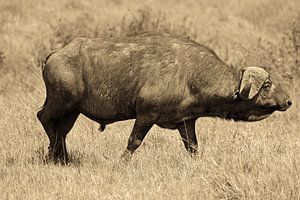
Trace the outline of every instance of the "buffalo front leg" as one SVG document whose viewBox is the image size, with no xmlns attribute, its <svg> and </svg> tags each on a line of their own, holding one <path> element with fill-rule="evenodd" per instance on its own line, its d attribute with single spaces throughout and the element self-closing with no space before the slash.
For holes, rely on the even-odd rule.
<svg viewBox="0 0 300 200">
<path fill-rule="evenodd" d="M 153 125 L 153 123 L 146 117 L 137 117 L 132 131 L 130 136 L 128 140 L 128 144 L 125 151 L 124 152 L 120 158 L 126 162 L 130 161 L 131 157 L 134 152 L 141 144 L 144 138 Z"/>
<path fill-rule="evenodd" d="M 197 154 L 198 144 L 195 131 L 195 120 L 187 120 L 189 121 L 185 121 L 179 124 L 178 129 L 185 147 L 188 152 L 189 152 L 191 156 L 193 156 Z"/>
</svg>

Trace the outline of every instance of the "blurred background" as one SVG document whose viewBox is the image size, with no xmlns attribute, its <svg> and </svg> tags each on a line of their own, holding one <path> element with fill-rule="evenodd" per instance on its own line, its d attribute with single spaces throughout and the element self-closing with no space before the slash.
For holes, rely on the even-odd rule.
<svg viewBox="0 0 300 200">
<path fill-rule="evenodd" d="M 0 0 L 0 158 L 0 183 L 9 186 L 5 189 L 0 187 L 0 193 L 9 198 L 17 198 L 27 194 L 28 199 L 54 197 L 45 195 L 49 185 L 60 183 L 60 179 L 71 180 L 69 184 L 73 187 L 79 183 L 78 189 L 84 188 L 89 192 L 86 197 L 98 197 L 105 194 L 111 194 L 116 185 L 122 193 L 119 197 L 130 198 L 129 192 L 133 192 L 137 198 L 144 198 L 148 191 L 139 180 L 140 175 L 149 181 L 144 184 L 152 188 L 152 197 L 158 199 L 169 197 L 181 199 L 182 195 L 196 199 L 202 197 L 228 199 L 299 199 L 300 149 L 299 133 L 300 55 L 300 0 L 166 0 L 162 1 L 148 0 L 23 0 Z M 170 131 L 155 128 L 133 161 L 134 174 L 130 176 L 117 172 L 108 175 L 98 171 L 105 178 L 93 177 L 101 184 L 96 187 L 86 184 L 90 181 L 84 177 L 92 177 L 92 172 L 100 167 L 106 171 L 113 167 L 109 159 L 116 158 L 124 148 L 132 126 L 132 122 L 118 123 L 109 127 L 104 135 L 97 134 L 97 125 L 81 116 L 68 139 L 73 164 L 82 168 L 84 176 L 79 175 L 71 169 L 59 170 L 53 166 L 53 174 L 45 175 L 43 162 L 47 149 L 48 139 L 36 117 L 36 113 L 43 104 L 45 97 L 45 89 L 41 74 L 41 62 L 49 52 L 65 45 L 77 36 L 102 37 L 116 37 L 136 34 L 142 31 L 158 31 L 188 37 L 213 49 L 226 63 L 239 69 L 251 65 L 261 66 L 270 71 L 274 82 L 281 84 L 290 94 L 293 101 L 293 107 L 285 113 L 276 113 L 264 121 L 250 124 L 229 122 L 218 119 L 204 119 L 199 121 L 197 127 L 202 157 L 193 163 L 185 155 L 179 136 L 175 138 L 163 133 Z M 69 185 L 62 185 L 61 194 L 63 199 L 74 199 L 69 190 Z M 101 190 L 103 181 L 116 177 Z M 159 173 L 163 172 L 166 179 L 173 186 L 168 186 Z M 178 167 L 191 170 L 191 174 L 180 171 Z M 148 172 L 143 172 L 142 163 L 146 164 Z M 178 185 L 186 190 L 174 190 Z M 124 184 L 128 179 L 131 189 Z M 165 190 L 169 190 L 171 196 L 166 196 Z M 39 192 L 31 193 L 35 188 L 39 188 Z M 177 178 L 178 169 L 182 179 Z M 18 177 L 22 171 L 23 180 Z M 32 180 L 39 180 L 41 185 Z M 19 185 L 11 184 L 20 181 Z"/>
</svg>

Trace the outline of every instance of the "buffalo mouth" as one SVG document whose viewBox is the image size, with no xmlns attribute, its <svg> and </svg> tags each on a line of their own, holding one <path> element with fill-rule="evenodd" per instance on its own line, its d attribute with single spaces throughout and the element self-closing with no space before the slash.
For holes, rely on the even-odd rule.
<svg viewBox="0 0 300 200">
<path fill-rule="evenodd" d="M 262 120 L 270 116 L 273 112 L 277 110 L 275 107 L 270 107 L 272 108 L 263 108 L 253 109 L 249 111 L 237 113 L 228 116 L 228 117 L 236 121 L 249 121 L 249 122 Z"/>
<path fill-rule="evenodd" d="M 244 121 L 257 121 L 262 120 L 270 116 L 272 113 L 268 114 L 258 115 L 251 115 L 247 118 L 248 119 Z"/>
</svg>

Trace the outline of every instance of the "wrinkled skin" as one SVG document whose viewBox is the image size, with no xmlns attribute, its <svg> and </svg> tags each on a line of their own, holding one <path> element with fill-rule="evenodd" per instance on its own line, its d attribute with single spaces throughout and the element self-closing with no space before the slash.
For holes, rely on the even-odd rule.
<svg viewBox="0 0 300 200">
<path fill-rule="evenodd" d="M 198 146 L 195 131 L 195 122 L 197 118 L 207 116 L 246 121 L 254 121 L 264 119 L 276 110 L 283 111 L 289 109 L 291 102 L 287 94 L 278 86 L 270 84 L 269 77 L 254 98 L 245 100 L 240 97 L 239 89 L 241 78 L 239 72 L 225 64 L 212 50 L 189 39 L 170 36 L 166 34 L 150 33 L 144 33 L 139 35 L 125 38 L 101 39 L 78 38 L 63 48 L 51 53 L 47 58 L 43 66 L 43 76 L 46 87 L 47 97 L 44 105 L 37 115 L 45 130 L 50 140 L 49 155 L 55 162 L 67 163 L 68 159 L 65 140 L 67 134 L 73 126 L 80 113 L 99 123 L 101 132 L 105 129 L 106 124 L 129 119 L 136 119 L 127 146 L 122 156 L 125 160 L 129 160 L 134 151 L 140 146 L 145 136 L 154 124 L 164 128 L 177 129 L 181 136 L 186 149 L 193 155 L 197 153 Z"/>
</svg>

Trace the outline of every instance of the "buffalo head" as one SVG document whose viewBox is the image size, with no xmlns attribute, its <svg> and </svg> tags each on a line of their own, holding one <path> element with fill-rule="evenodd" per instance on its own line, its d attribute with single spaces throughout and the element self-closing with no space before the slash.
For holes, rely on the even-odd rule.
<svg viewBox="0 0 300 200">
<path fill-rule="evenodd" d="M 277 86 L 273 84 L 268 72 L 262 68 L 258 67 L 248 67 L 243 70 L 238 91 L 235 94 L 234 98 L 236 102 L 235 105 L 228 117 L 235 120 L 252 121 L 256 121 L 261 120 L 269 116 L 275 111 L 285 111 L 293 104 L 289 97 L 287 93 L 278 85 Z"/>
</svg>

